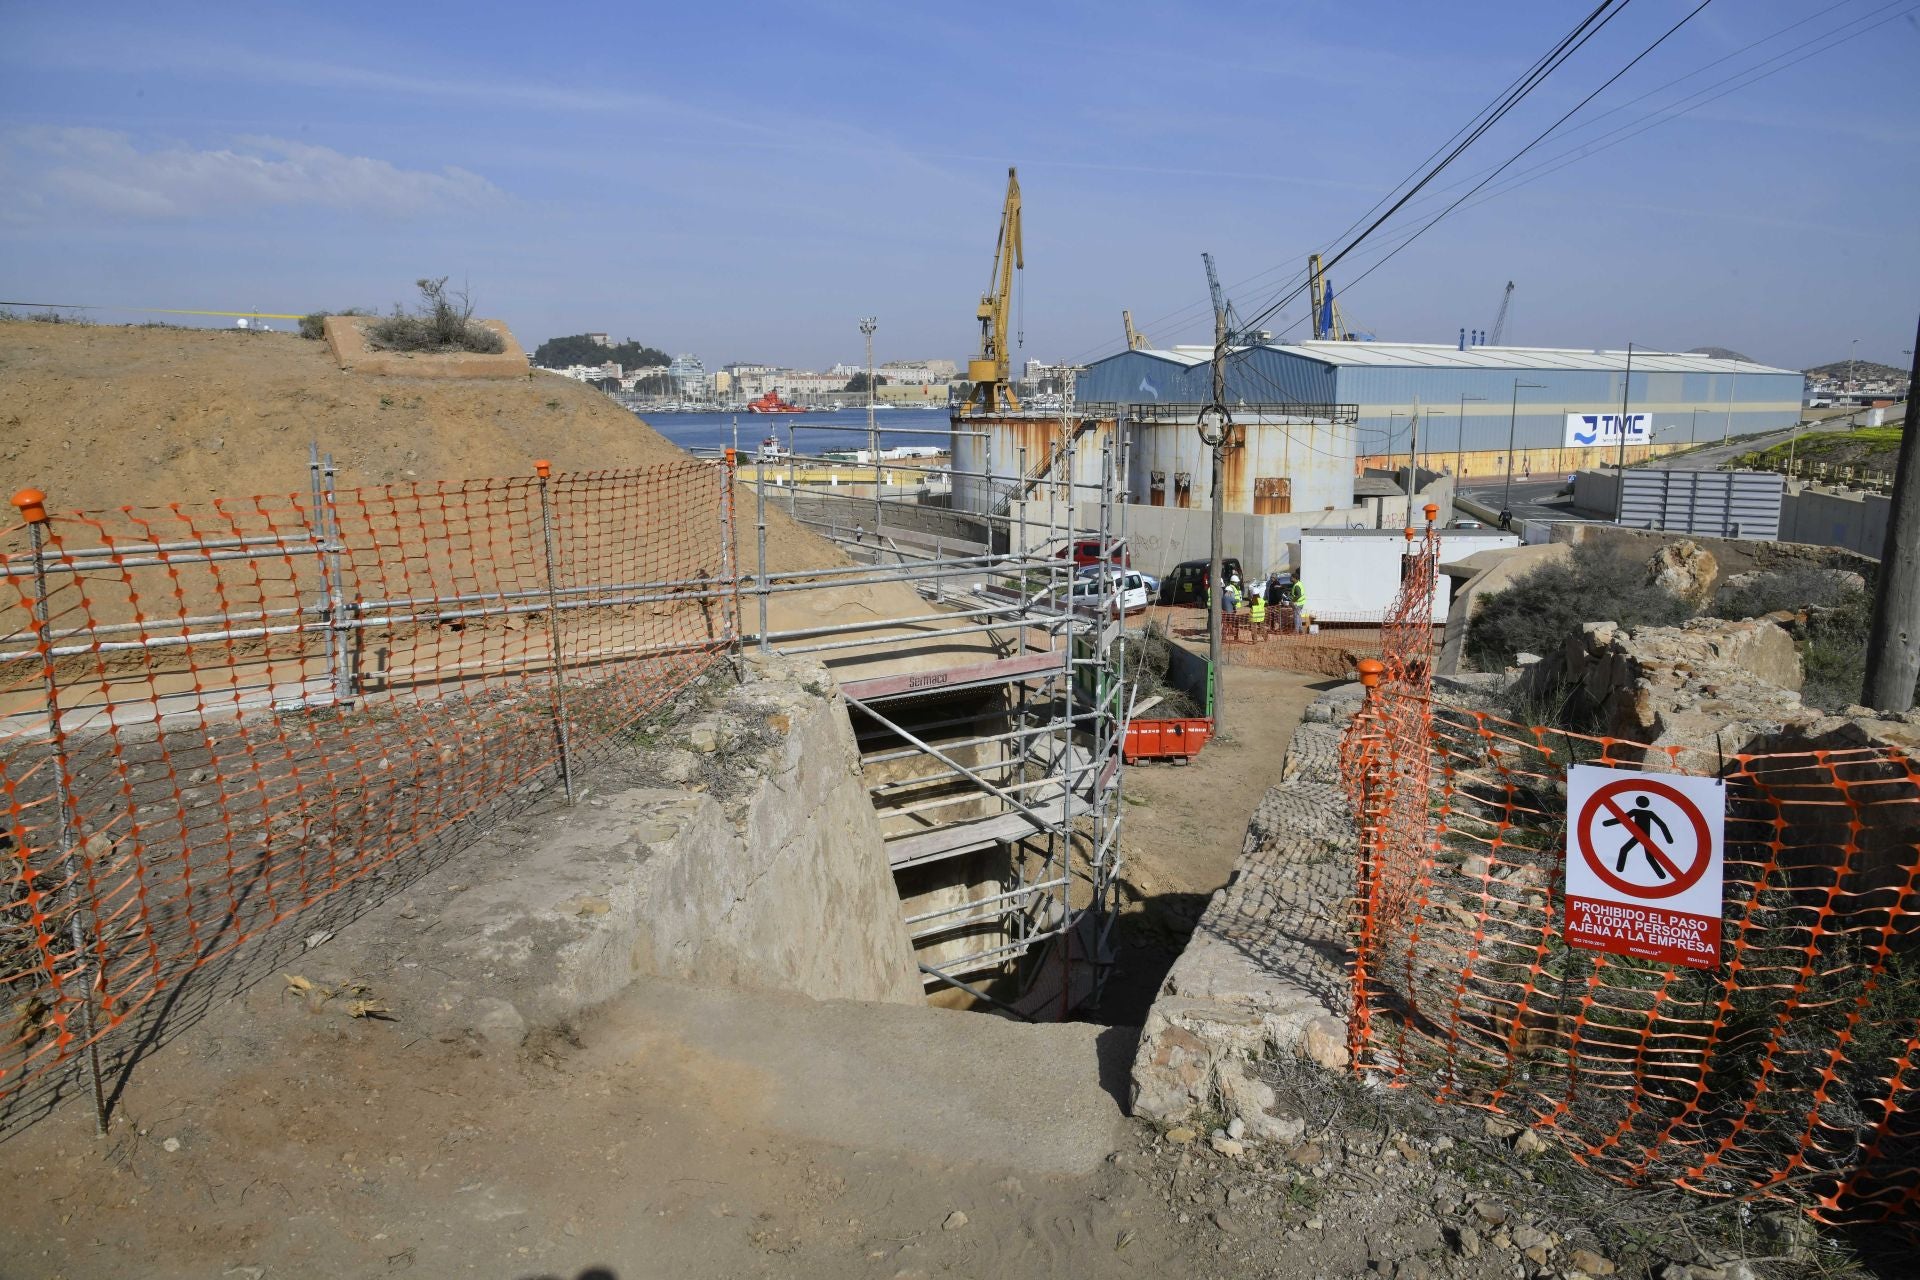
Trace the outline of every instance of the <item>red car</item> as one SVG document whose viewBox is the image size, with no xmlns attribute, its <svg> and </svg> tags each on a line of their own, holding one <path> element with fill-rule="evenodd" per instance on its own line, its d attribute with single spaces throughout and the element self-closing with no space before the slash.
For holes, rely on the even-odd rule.
<svg viewBox="0 0 1920 1280">
<path fill-rule="evenodd" d="M 1095 538 L 1073 542 L 1056 553 L 1057 558 L 1071 558 L 1076 567 L 1099 564 L 1101 560 L 1101 542 Z M 1124 550 L 1116 546 L 1109 551 L 1108 559 L 1114 565 L 1129 566 L 1129 560 Z"/>
</svg>

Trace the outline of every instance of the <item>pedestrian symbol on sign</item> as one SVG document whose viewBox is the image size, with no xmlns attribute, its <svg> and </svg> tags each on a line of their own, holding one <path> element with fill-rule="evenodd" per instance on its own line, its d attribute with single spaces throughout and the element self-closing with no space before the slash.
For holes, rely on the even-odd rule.
<svg viewBox="0 0 1920 1280">
<path fill-rule="evenodd" d="M 1665 823 L 1651 808 L 1651 797 L 1643 793 L 1635 800 L 1633 814 L 1610 817 L 1601 822 L 1603 827 L 1624 826 L 1631 835 L 1621 847 L 1615 869 L 1617 873 L 1624 873 L 1630 854 L 1635 847 L 1640 847 L 1650 868 L 1657 877 L 1664 880 L 1670 877 L 1662 862 L 1663 855 L 1658 854 L 1650 839 L 1651 828 L 1658 827 L 1664 843 L 1671 844 L 1674 838 Z"/>
</svg>

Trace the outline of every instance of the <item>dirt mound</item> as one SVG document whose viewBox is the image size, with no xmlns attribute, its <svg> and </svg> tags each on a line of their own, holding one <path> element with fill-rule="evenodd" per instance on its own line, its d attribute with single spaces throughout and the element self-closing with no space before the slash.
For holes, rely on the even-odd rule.
<svg viewBox="0 0 1920 1280">
<path fill-rule="evenodd" d="M 323 344 L 283 334 L 210 329 L 123 327 L 2 321 L 0 330 L 0 493 L 31 486 L 47 492 L 53 510 L 118 508 L 266 494 L 306 494 L 309 440 L 334 453 L 341 486 L 531 474 L 535 458 L 548 458 L 561 471 L 617 469 L 682 459 L 685 453 L 594 388 L 537 370 L 524 381 L 442 380 L 371 376 L 340 370 Z M 769 512 L 769 556 L 780 569 L 847 564 L 833 547 Z M 746 516 L 742 549 L 752 555 L 751 516 Z M 752 494 L 743 488 L 737 510 L 752 512 Z"/>
</svg>

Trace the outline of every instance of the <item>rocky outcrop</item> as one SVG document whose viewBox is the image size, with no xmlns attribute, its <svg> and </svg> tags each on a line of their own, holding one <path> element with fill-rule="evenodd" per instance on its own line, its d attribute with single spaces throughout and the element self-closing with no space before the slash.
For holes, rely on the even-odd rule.
<svg viewBox="0 0 1920 1280">
<path fill-rule="evenodd" d="M 1685 539 L 1663 546 L 1653 554 L 1648 564 L 1649 577 L 1653 584 L 1697 606 L 1702 606 L 1712 599 L 1719 572 L 1718 562 L 1712 554 L 1690 539 Z"/>
</svg>

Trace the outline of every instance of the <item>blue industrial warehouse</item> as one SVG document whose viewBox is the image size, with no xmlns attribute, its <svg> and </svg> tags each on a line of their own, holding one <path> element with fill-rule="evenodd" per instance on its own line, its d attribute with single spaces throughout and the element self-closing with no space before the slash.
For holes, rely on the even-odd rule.
<svg viewBox="0 0 1920 1280">
<path fill-rule="evenodd" d="M 1515 460 L 1543 470 L 1573 469 L 1610 460 L 1625 434 L 1629 460 L 1759 431 L 1789 427 L 1801 418 L 1804 375 L 1747 361 L 1692 354 L 1347 341 L 1307 341 L 1235 349 L 1228 358 L 1225 399 L 1231 404 L 1345 404 L 1358 406 L 1358 461 L 1375 466 L 1406 459 L 1416 410 L 1421 464 L 1433 470 L 1473 475 L 1505 463 L 1511 423 Z M 1076 377 L 1077 405 L 1196 404 L 1210 401 L 1210 347 L 1131 350 L 1097 361 Z"/>
</svg>

